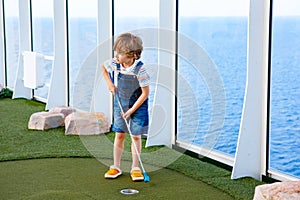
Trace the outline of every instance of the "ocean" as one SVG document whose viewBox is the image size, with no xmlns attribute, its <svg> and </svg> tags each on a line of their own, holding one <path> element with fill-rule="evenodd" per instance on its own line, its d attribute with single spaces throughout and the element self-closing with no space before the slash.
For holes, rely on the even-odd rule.
<svg viewBox="0 0 300 200">
<path fill-rule="evenodd" d="M 273 20 L 273 30 L 271 82 L 270 127 L 270 169 L 289 174 L 300 178 L 300 80 L 300 40 L 298 36 L 300 32 L 300 17 L 278 17 Z M 228 155 L 234 157 L 236 149 L 245 91 L 247 64 L 247 17 L 204 17 L 200 18 L 192 17 L 181 18 L 179 20 L 179 33 L 189 38 L 201 47 L 217 68 L 224 85 L 225 101 L 225 111 L 224 124 L 217 136 L 213 149 Z M 192 89 L 199 106 L 199 116 L 184 111 L 189 107 L 189 99 L 178 102 L 178 122 L 177 139 L 199 145 L 203 145 L 204 139 L 207 135 L 216 134 L 209 129 L 213 116 L 211 116 L 212 106 L 212 98 L 208 89 L 205 77 L 196 74 L 190 62 L 183 57 L 178 58 L 178 73 Z M 69 53 L 70 63 L 70 95 L 72 99 L 72 84 L 76 77 L 79 69 L 89 53 L 97 46 L 97 23 L 95 19 L 73 19 L 69 19 L 69 39 L 70 49 Z M 53 46 L 51 34 L 52 20 L 43 18 L 35 21 L 33 45 L 35 51 L 48 55 L 53 55 Z M 116 34 L 137 28 L 157 28 L 157 20 L 153 18 L 148 19 L 144 18 L 137 20 L 124 19 L 116 18 L 115 29 Z M 145 51 L 142 58 L 145 63 L 157 63 L 157 54 Z M 189 123 L 179 123 L 183 117 L 192 122 L 196 119 L 200 119 L 194 132 L 189 132 L 191 128 Z M 52 65 L 48 63 L 45 66 L 44 81 L 49 84 Z M 8 44 L 9 58 L 13 59 L 13 53 L 18 52 L 18 44 Z M 47 86 L 35 90 L 36 95 L 46 98 L 48 88 Z M 7 27 L 7 32 L 14 32 L 15 27 L 13 23 Z M 178 94 L 181 94 L 181 83 L 178 82 Z M 16 36 L 7 34 L 8 39 Z M 10 65 L 15 66 L 11 60 Z"/>
</svg>

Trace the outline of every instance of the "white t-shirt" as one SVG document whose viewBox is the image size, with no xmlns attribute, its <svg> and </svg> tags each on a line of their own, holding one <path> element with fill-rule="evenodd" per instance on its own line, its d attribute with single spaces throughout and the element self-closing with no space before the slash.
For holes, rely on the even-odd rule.
<svg viewBox="0 0 300 200">
<path fill-rule="evenodd" d="M 150 85 L 150 77 L 145 67 L 143 64 L 138 72 L 137 76 L 140 86 L 141 87 L 145 87 Z M 113 71 L 117 71 L 117 65 L 118 63 L 116 59 L 114 58 L 104 62 L 104 66 L 106 70 L 110 73 Z M 135 62 L 129 67 L 125 68 L 121 65 L 120 69 L 120 73 L 127 74 L 135 75 L 134 72 L 137 65 L 139 61 L 135 60 Z"/>
</svg>

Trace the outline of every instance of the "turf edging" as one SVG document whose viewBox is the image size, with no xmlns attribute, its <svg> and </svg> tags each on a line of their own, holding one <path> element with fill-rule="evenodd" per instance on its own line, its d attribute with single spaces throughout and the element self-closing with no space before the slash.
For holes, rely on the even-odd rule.
<svg viewBox="0 0 300 200">
<path fill-rule="evenodd" d="M 231 172 L 227 170 L 218 167 L 212 164 L 198 160 L 198 159 L 185 155 L 183 155 L 176 161 L 168 166 L 168 168 L 177 171 L 195 179 L 204 182 L 213 186 L 227 193 L 236 199 L 247 199 L 251 200 L 253 199 L 255 187 L 258 185 L 263 184 L 263 182 L 256 180 L 252 178 L 243 178 L 235 180 L 231 179 Z"/>
</svg>

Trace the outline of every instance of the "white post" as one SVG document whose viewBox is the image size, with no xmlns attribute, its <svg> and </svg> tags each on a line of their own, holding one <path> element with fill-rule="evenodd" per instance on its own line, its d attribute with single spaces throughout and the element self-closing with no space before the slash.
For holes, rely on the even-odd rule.
<svg viewBox="0 0 300 200">
<path fill-rule="evenodd" d="M 248 54 L 247 77 L 246 90 L 243 110 L 237 148 L 233 169 L 232 176 L 233 179 L 249 176 L 257 179 L 261 179 L 261 175 L 264 174 L 266 165 L 266 137 L 267 107 L 268 63 L 269 22 L 270 1 L 250 0 L 249 28 L 248 29 Z"/>
<path fill-rule="evenodd" d="M 103 112 L 110 120 L 112 123 L 112 97 L 109 91 L 108 91 L 106 83 L 102 75 L 101 70 L 101 66 L 105 60 L 112 58 L 112 27 L 113 23 L 112 22 L 112 1 L 102 0 L 98 0 L 98 32 L 97 59 L 97 66 L 95 79 L 94 84 L 93 98 L 93 102 L 91 110 L 96 111 Z"/>
<path fill-rule="evenodd" d="M 67 25 L 68 27 L 67 21 L 66 8 L 67 10 L 66 4 L 66 0 L 53 0 L 54 12 L 54 59 L 52 72 L 49 90 L 46 107 L 46 110 L 50 109 L 56 106 L 68 105 L 68 97 L 67 70 Z"/>
<path fill-rule="evenodd" d="M 31 51 L 31 31 L 30 10 L 30 0 L 19 0 L 19 38 L 19 59 L 18 66 L 15 83 L 14 88 L 13 99 L 16 98 L 22 98 L 31 99 L 32 97 L 32 90 L 24 86 L 23 75 L 24 77 L 23 61 L 22 52 L 27 51 Z"/>
<path fill-rule="evenodd" d="M 3 17 L 3 0 L 0 0 L 0 46 L 1 50 L 0 59 L 0 89 L 1 91 L 1 86 L 4 87 L 6 87 L 5 81 L 6 83 L 6 78 L 5 73 L 6 75 L 5 66 L 5 56 L 4 39 L 4 31 L 3 27 L 5 22 L 2 20 L 4 20 Z"/>
<path fill-rule="evenodd" d="M 147 142 L 146 146 L 157 145 L 164 145 L 170 147 L 175 143 L 175 92 L 175 76 L 176 69 L 175 71 L 176 38 L 176 34 L 175 23 L 176 15 L 175 11 L 176 5 L 176 0 L 160 0 L 159 5 L 158 49 L 158 60 L 157 87 L 155 91 L 155 96 L 153 108 L 153 113 L 157 113 L 161 107 L 155 105 L 162 105 L 165 116 L 165 122 L 162 129 L 159 133 L 152 132 L 157 127 L 154 123 L 158 120 L 152 120 L 150 128 Z"/>
</svg>

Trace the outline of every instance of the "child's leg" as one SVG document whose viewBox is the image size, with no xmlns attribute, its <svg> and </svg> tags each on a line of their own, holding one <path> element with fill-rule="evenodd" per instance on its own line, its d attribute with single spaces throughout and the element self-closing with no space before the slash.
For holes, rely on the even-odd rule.
<svg viewBox="0 0 300 200">
<path fill-rule="evenodd" d="M 132 168 L 137 167 L 139 166 L 139 162 L 138 157 L 136 153 L 136 150 L 132 142 L 131 146 L 132 156 Z M 139 155 L 140 155 L 141 151 L 141 135 L 132 135 L 132 138 L 136 145 Z"/>
<path fill-rule="evenodd" d="M 120 164 L 123 151 L 124 147 L 124 142 L 126 134 L 125 133 L 121 133 L 117 132 L 115 133 L 114 146 L 114 165 L 120 168 Z"/>
</svg>

